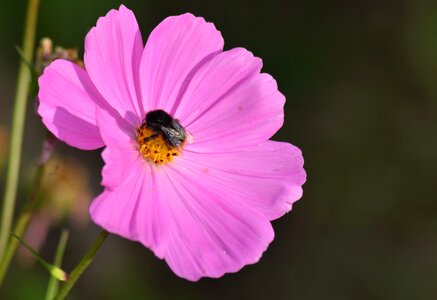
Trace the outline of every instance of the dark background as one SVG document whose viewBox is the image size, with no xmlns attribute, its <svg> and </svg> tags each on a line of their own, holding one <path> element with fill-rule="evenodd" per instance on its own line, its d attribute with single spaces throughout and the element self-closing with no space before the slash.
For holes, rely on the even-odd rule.
<svg viewBox="0 0 437 300">
<path fill-rule="evenodd" d="M 214 23 L 224 36 L 226 49 L 242 45 L 264 60 L 264 71 L 273 75 L 287 98 L 285 123 L 274 139 L 291 142 L 303 150 L 308 177 L 303 197 L 289 214 L 274 222 L 276 238 L 258 264 L 246 267 L 237 274 L 229 274 L 218 280 L 206 279 L 192 283 L 179 278 L 147 249 L 138 244 L 111 235 L 95 260 L 70 295 L 70 299 L 435 299 L 437 292 L 437 135 L 437 2 L 432 0 L 352 1 L 152 1 L 124 1 L 136 14 L 144 39 L 164 17 L 189 11 Z M 119 5 L 121 1 L 75 1 L 41 0 L 37 37 L 50 36 L 57 45 L 82 49 L 84 37 L 99 17 Z M 19 58 L 13 46 L 21 43 L 26 0 L 0 0 L 0 125 L 4 131 L 9 129 Z M 1 299 L 43 299 L 48 275 L 38 264 L 26 269 L 15 262 L 0 292 Z M 39 152 L 44 130 L 30 100 L 24 147 L 23 174 L 32 165 Z M 90 222 L 86 228 L 72 229 L 63 267 L 70 271 L 92 242 L 99 229 Z M 83 152 L 62 146 L 57 151 L 86 165 L 93 196 L 99 193 L 101 159 L 98 152 Z M 51 261 L 62 222 L 51 228 L 41 253 Z M 4 179 L 4 161 L 1 173 Z"/>
</svg>

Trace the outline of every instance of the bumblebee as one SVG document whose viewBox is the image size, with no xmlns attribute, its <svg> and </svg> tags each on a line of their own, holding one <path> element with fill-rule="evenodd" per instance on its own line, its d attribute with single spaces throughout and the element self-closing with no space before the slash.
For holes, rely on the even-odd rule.
<svg viewBox="0 0 437 300">
<path fill-rule="evenodd" d="M 155 133 L 150 136 L 144 138 L 144 143 L 161 135 L 168 145 L 177 148 L 183 144 L 186 139 L 187 135 L 185 130 L 180 123 L 166 112 L 162 110 L 155 110 L 147 113 L 143 124 L 149 129 Z"/>
</svg>

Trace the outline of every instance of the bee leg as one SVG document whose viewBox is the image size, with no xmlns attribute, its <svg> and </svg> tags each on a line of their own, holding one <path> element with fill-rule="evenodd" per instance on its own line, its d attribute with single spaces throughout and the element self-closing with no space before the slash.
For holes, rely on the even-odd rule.
<svg viewBox="0 0 437 300">
<path fill-rule="evenodd" d="M 143 139 L 143 143 L 145 143 L 159 136 L 159 133 L 156 133 L 148 137 L 146 137 Z"/>
</svg>

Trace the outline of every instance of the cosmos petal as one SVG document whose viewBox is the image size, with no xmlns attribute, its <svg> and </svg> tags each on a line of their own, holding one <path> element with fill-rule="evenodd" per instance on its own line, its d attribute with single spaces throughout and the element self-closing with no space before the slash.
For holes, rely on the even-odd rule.
<svg viewBox="0 0 437 300">
<path fill-rule="evenodd" d="M 114 108 L 124 117 L 128 112 L 140 116 L 144 115 L 144 111 L 140 104 L 138 69 L 141 58 L 143 47 L 142 37 L 136 20 L 132 11 L 121 5 L 119 10 L 112 10 L 104 17 L 99 18 L 95 27 L 90 30 L 85 39 L 85 50 L 84 59 L 87 70 L 94 84 L 105 99 Z"/>
<path fill-rule="evenodd" d="M 115 187 L 123 181 L 132 171 L 135 166 L 135 162 L 140 159 L 139 154 L 136 141 L 136 127 L 132 125 L 119 115 L 116 111 L 108 109 L 96 109 L 96 117 L 102 139 L 107 147 L 103 150 L 102 155 L 105 164 L 102 170 L 102 185 L 106 187 Z M 131 119 L 136 123 L 140 124 L 141 122 L 138 117 L 132 115 Z"/>
<path fill-rule="evenodd" d="M 198 67 L 206 60 L 222 50 L 224 42 L 220 33 L 212 23 L 208 23 L 202 18 L 193 16 L 192 14 L 187 13 L 182 15 L 169 17 L 162 21 L 153 31 L 148 38 L 141 61 L 140 74 L 141 89 L 145 108 L 149 110 L 163 109 L 172 114 L 172 109 L 180 94 L 183 90 L 186 83 Z"/>
<path fill-rule="evenodd" d="M 267 218 L 255 209 L 247 205 L 232 195 L 223 193 L 221 187 L 200 169 L 179 161 L 173 165 L 163 169 L 168 177 L 158 184 L 164 185 L 163 191 L 167 200 L 173 223 L 165 258 L 172 270 L 178 275 L 194 282 L 202 277 L 219 277 L 226 273 L 236 272 L 246 265 L 256 263 L 273 239 L 274 233 L 271 225 Z"/>
<path fill-rule="evenodd" d="M 303 158 L 300 149 L 288 143 L 267 141 L 258 145 L 245 148 L 241 151 L 218 153 L 199 153 L 184 151 L 182 158 L 185 164 L 203 173 L 205 177 L 219 187 L 223 193 L 256 209 L 270 220 L 278 218 L 290 211 L 294 202 L 302 197 L 302 186 L 306 180 L 306 174 L 303 168 Z"/>
<path fill-rule="evenodd" d="M 221 151 L 225 149 L 235 149 L 258 144 L 270 138 L 283 125 L 283 106 L 286 98 L 278 91 L 276 81 L 268 74 L 260 74 L 262 63 L 260 59 L 255 57 L 248 51 L 242 48 L 236 48 L 217 55 L 200 68 L 191 81 L 181 101 L 175 114 L 185 128 L 193 135 L 195 143 L 191 145 L 193 150 L 201 152 L 214 151 Z"/>
<path fill-rule="evenodd" d="M 39 78 L 39 91 L 38 95 L 39 101 L 38 114 L 42 117 L 42 121 L 51 132 L 59 139 L 71 146 L 86 150 L 98 149 L 104 145 L 98 129 L 96 125 L 95 114 L 96 106 L 102 104 L 104 101 L 99 93 L 94 86 L 85 70 L 73 63 L 68 61 L 59 59 L 53 62 L 45 69 L 43 74 Z"/>
<path fill-rule="evenodd" d="M 117 187 L 113 188 L 107 188 L 91 203 L 89 211 L 93 221 L 110 232 L 121 236 L 128 239 L 140 242 L 152 250 L 159 258 L 163 258 L 167 247 L 169 232 L 169 211 L 166 204 L 167 200 L 162 198 L 162 186 L 156 183 L 155 174 L 156 170 L 154 166 L 148 164 L 143 161 L 137 161 L 131 171 Z"/>
</svg>

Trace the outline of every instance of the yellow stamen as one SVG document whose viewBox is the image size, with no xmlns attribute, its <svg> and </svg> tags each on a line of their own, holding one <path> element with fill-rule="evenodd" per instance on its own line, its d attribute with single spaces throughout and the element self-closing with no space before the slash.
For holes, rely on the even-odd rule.
<svg viewBox="0 0 437 300">
<path fill-rule="evenodd" d="M 167 142 L 164 138 L 162 133 L 156 133 L 155 131 L 151 130 L 144 124 L 138 128 L 137 133 L 137 141 L 139 148 L 140 152 L 146 160 L 155 164 L 159 165 L 163 165 L 169 162 L 173 161 L 174 157 L 179 155 L 181 147 L 177 148 L 170 145 Z"/>
</svg>

